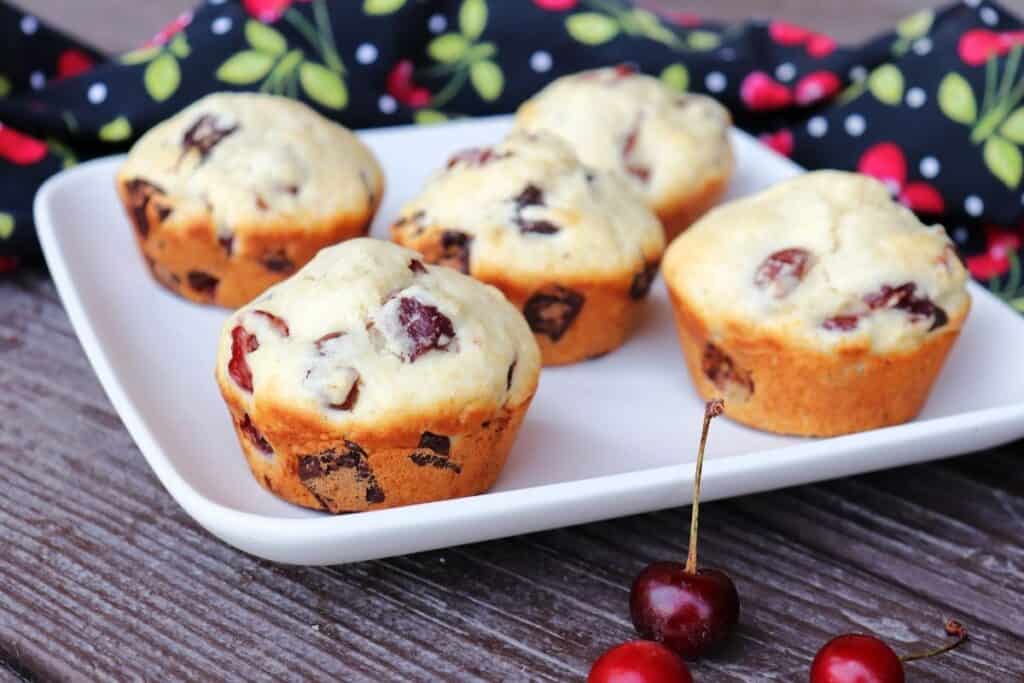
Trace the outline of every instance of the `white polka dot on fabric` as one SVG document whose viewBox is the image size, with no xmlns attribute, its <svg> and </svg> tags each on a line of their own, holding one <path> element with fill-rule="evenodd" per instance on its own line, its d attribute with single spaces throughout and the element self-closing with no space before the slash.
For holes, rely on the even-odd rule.
<svg viewBox="0 0 1024 683">
<path fill-rule="evenodd" d="M 361 64 L 371 64 L 376 61 L 378 54 L 378 50 L 375 45 L 368 43 L 363 43 L 357 47 L 355 54 L 356 61 Z"/>
<path fill-rule="evenodd" d="M 964 0 L 964 4 L 969 7 L 973 8 L 977 8 L 980 4 L 980 0 Z"/>
<path fill-rule="evenodd" d="M 87 91 L 87 98 L 90 103 L 95 105 L 103 102 L 107 99 L 108 90 L 106 84 L 99 82 L 91 84 Z"/>
<path fill-rule="evenodd" d="M 27 35 L 34 35 L 38 29 L 39 25 L 37 18 L 31 15 L 24 15 L 20 22 L 20 28 L 23 33 Z"/>
<path fill-rule="evenodd" d="M 964 226 L 959 226 L 954 229 L 953 234 L 954 240 L 958 243 L 964 243 L 968 240 L 969 236 L 969 232 Z"/>
<path fill-rule="evenodd" d="M 968 195 L 964 201 L 964 210 L 971 216 L 976 217 L 981 215 L 984 210 L 984 204 L 981 198 L 976 195 Z"/>
<path fill-rule="evenodd" d="M 710 92 L 717 93 L 724 91 L 727 85 L 727 80 L 724 74 L 718 71 L 713 71 L 708 73 L 705 79 L 705 86 Z"/>
<path fill-rule="evenodd" d="M 863 66 L 857 65 L 850 68 L 849 73 L 850 79 L 855 82 L 861 82 L 865 80 L 868 74 L 867 69 Z"/>
<path fill-rule="evenodd" d="M 233 23 L 231 18 L 226 16 L 222 16 L 213 20 L 211 24 L 211 32 L 217 35 L 221 35 L 226 33 L 231 30 Z"/>
<path fill-rule="evenodd" d="M 225 0 L 209 0 L 209 4 L 214 6 L 223 4 L 227 1 Z"/>
<path fill-rule="evenodd" d="M 30 87 L 35 90 L 40 90 L 46 86 L 46 77 L 44 73 L 40 71 L 34 71 L 30 74 L 29 81 Z"/>
<path fill-rule="evenodd" d="M 438 34 L 443 32 L 447 27 L 447 20 L 445 16 L 441 14 L 433 14 L 428 20 L 428 29 L 431 33 Z"/>
<path fill-rule="evenodd" d="M 796 67 L 792 63 L 786 62 L 779 65 L 778 66 L 775 71 L 775 75 L 778 80 L 785 82 L 791 81 L 796 76 Z"/>
<path fill-rule="evenodd" d="M 553 61 L 550 53 L 542 50 L 537 50 L 530 57 L 529 63 L 532 70 L 539 73 L 543 73 L 549 71 L 552 67 Z"/>
<path fill-rule="evenodd" d="M 823 116 L 815 116 L 810 119 L 807 124 L 807 132 L 813 137 L 822 137 L 828 132 L 828 122 Z"/>
<path fill-rule="evenodd" d="M 844 121 L 844 128 L 848 134 L 855 137 L 863 134 L 866 128 L 866 120 L 861 114 L 849 114 Z"/>
<path fill-rule="evenodd" d="M 923 37 L 914 41 L 911 46 L 914 53 L 920 56 L 924 56 L 928 54 L 932 51 L 933 44 L 931 39 L 927 37 Z"/>
<path fill-rule="evenodd" d="M 889 193 L 893 198 L 897 198 L 901 191 L 901 185 L 895 178 L 882 178 L 881 181 L 885 186 Z"/>
<path fill-rule="evenodd" d="M 922 176 L 929 179 L 935 178 L 939 173 L 941 169 L 940 161 L 933 156 L 927 156 L 922 158 L 919 164 L 919 171 Z"/>
<path fill-rule="evenodd" d="M 995 9 L 989 6 L 979 9 L 979 17 L 983 23 L 989 26 L 995 26 L 999 21 L 999 14 Z"/>
<path fill-rule="evenodd" d="M 384 94 L 378 99 L 378 107 L 381 112 L 385 114 L 393 114 L 397 109 L 397 102 L 392 96 Z"/>
<path fill-rule="evenodd" d="M 919 108 L 925 104 L 927 100 L 926 92 L 921 87 L 912 87 L 907 90 L 905 100 L 907 105 L 912 108 Z"/>
</svg>

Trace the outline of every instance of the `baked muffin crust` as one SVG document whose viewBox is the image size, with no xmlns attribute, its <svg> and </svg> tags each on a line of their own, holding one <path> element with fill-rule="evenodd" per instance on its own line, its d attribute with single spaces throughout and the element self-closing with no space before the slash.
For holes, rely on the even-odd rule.
<svg viewBox="0 0 1024 683">
<path fill-rule="evenodd" d="M 733 172 L 734 161 L 728 135 L 731 120 L 727 110 L 709 96 L 677 93 L 654 77 L 638 73 L 625 65 L 585 71 L 557 79 L 521 106 L 516 116 L 516 127 L 523 130 L 552 132 L 566 139 L 583 162 L 589 166 L 619 173 L 641 195 L 662 221 L 669 239 L 677 234 L 721 197 Z"/>
<path fill-rule="evenodd" d="M 544 133 L 516 133 L 494 147 L 459 151 L 430 179 L 421 193 L 405 205 L 391 232 L 395 241 L 421 251 L 427 261 L 452 267 L 498 287 L 525 314 L 543 349 L 546 364 L 571 362 L 609 351 L 622 343 L 631 328 L 634 310 L 649 288 L 665 244 L 659 223 L 636 193 L 615 175 L 582 166 L 569 146 L 555 135 Z"/>
<path fill-rule="evenodd" d="M 445 267 L 425 265 L 415 252 L 365 237 L 322 250 L 303 270 L 231 315 L 222 329 L 216 371 L 217 380 L 234 419 L 240 442 L 259 481 L 276 493 L 298 504 L 340 512 L 390 506 L 476 493 L 488 488 L 497 476 L 537 386 L 541 354 L 522 316 L 497 290 Z"/>
<path fill-rule="evenodd" d="M 236 307 L 302 266 L 319 248 L 366 232 L 383 192 L 383 175 L 371 152 L 352 133 L 293 99 L 260 94 L 218 93 L 203 98 L 147 132 L 133 147 L 117 176 L 118 191 L 135 226 L 138 242 L 157 279 L 169 289 L 197 301 Z"/>
<path fill-rule="evenodd" d="M 753 196 L 716 208 L 670 245 L 662 268 L 673 304 L 679 338 L 692 381 L 702 398 L 725 397 L 725 414 L 754 427 L 787 434 L 829 436 L 877 428 L 910 420 L 920 411 L 969 313 L 966 273 L 941 226 L 923 226 L 910 211 L 894 202 L 879 181 L 850 173 L 823 171 L 804 175 Z"/>
</svg>

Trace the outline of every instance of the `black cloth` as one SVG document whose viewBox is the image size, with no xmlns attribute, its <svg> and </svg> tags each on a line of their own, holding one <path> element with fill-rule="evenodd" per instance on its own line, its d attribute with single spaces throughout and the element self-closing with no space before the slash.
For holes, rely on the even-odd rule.
<svg viewBox="0 0 1024 683">
<path fill-rule="evenodd" d="M 827 36 L 779 21 L 724 25 L 624 0 L 210 0 L 176 19 L 141 49 L 110 59 L 11 7 L 0 5 L 0 248 L 0 270 L 37 250 L 31 216 L 31 198 L 41 182 L 60 169 L 88 158 L 124 150 L 144 131 L 206 93 L 219 90 L 259 90 L 298 97 L 347 127 L 362 128 L 508 112 L 554 78 L 590 67 L 627 62 L 681 90 L 709 93 L 729 107 L 737 124 L 805 167 L 859 170 L 885 180 L 897 197 L 928 220 L 942 220 L 960 249 L 972 274 L 1024 313 L 1021 265 L 1024 210 L 1024 25 L 991 0 L 961 2 L 939 11 L 921 11 L 891 30 L 857 46 L 840 46 Z"/>
</svg>

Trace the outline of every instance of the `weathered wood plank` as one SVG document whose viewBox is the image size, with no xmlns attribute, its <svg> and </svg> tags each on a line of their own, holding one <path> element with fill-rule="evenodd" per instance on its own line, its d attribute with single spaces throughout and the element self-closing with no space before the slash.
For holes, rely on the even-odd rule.
<svg viewBox="0 0 1024 683">
<path fill-rule="evenodd" d="M 13 664 L 4 663 L 0 665 L 0 683 L 22 683 L 34 680 L 28 672 L 23 673 L 15 668 Z"/>
<path fill-rule="evenodd" d="M 629 582 L 645 562 L 684 555 L 687 508 L 418 555 L 327 569 L 281 567 L 257 560 L 221 544 L 196 527 L 159 486 L 107 403 L 44 276 L 30 273 L 0 285 L 0 456 L 7 467 L 0 471 L 0 651 L 0 675 L 65 680 L 113 680 L 242 678 L 248 680 L 523 680 L 556 681 L 579 679 L 603 648 L 632 636 L 626 606 Z M 973 627 L 974 641 L 955 656 L 915 665 L 915 681 L 1024 680 L 1021 575 L 1024 564 L 1024 478 L 1017 445 L 996 452 L 706 505 L 702 513 L 702 562 L 730 570 L 744 599 L 741 629 L 726 651 L 694 668 L 703 681 L 801 681 L 815 649 L 831 635 L 850 629 L 875 631 L 905 652 L 935 641 L 942 616 L 957 616 Z"/>
</svg>

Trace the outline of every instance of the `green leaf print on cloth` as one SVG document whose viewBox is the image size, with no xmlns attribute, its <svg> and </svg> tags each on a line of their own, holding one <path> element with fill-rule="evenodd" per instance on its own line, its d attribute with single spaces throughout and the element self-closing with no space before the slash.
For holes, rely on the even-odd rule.
<svg viewBox="0 0 1024 683">
<path fill-rule="evenodd" d="M 178 33 L 168 44 L 143 48 L 120 55 L 119 61 L 126 65 L 145 65 L 143 72 L 143 85 L 149 96 L 156 102 L 165 102 L 177 92 L 181 83 L 181 67 L 179 60 L 185 59 L 192 53 L 185 35 Z"/>
<path fill-rule="evenodd" d="M 413 119 L 420 124 L 433 124 L 448 118 L 441 110 L 463 91 L 468 83 L 482 102 L 496 102 L 505 91 L 505 75 L 497 60 L 498 48 L 493 42 L 480 40 L 486 31 L 490 14 L 486 0 L 463 0 L 458 9 L 457 18 L 458 31 L 443 33 L 430 41 L 426 49 L 427 54 L 436 64 L 421 71 L 424 76 L 446 77 L 446 82 L 431 95 L 427 90 L 414 88 L 411 83 L 403 83 L 407 102 L 416 101 L 421 106 L 429 105 L 429 109 L 420 109 Z M 428 96 L 416 98 L 412 91 L 420 92 Z M 407 68 L 411 77 L 412 69 L 411 62 Z"/>
<path fill-rule="evenodd" d="M 216 75 L 218 80 L 235 86 L 249 86 L 259 83 L 259 91 L 295 97 L 300 91 L 312 102 L 327 109 L 342 110 L 348 106 L 348 90 L 345 80 L 345 69 L 334 41 L 326 0 L 315 0 L 312 4 L 312 21 L 297 7 L 289 7 L 281 17 L 295 28 L 305 42 L 305 46 L 290 46 L 285 35 L 273 27 L 252 18 L 245 23 L 244 34 L 249 47 L 232 55 L 217 68 Z M 367 0 L 363 9 L 369 14 L 386 14 L 397 10 L 405 3 Z M 309 58 L 308 54 L 318 54 L 321 61 Z"/>
<path fill-rule="evenodd" d="M 1000 65 L 998 51 L 993 51 L 985 60 L 985 85 L 979 110 L 978 99 L 967 78 L 957 72 L 950 72 L 940 81 L 938 92 L 939 108 L 946 117 L 962 125 L 970 126 L 969 137 L 971 143 L 982 146 L 982 159 L 989 172 L 1011 190 L 1019 189 L 1024 173 L 1024 155 L 1018 145 L 1024 144 L 1024 108 L 1019 106 L 1024 95 L 1024 81 L 1020 69 L 1024 46 L 1016 43 Z"/>
</svg>

